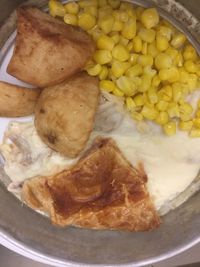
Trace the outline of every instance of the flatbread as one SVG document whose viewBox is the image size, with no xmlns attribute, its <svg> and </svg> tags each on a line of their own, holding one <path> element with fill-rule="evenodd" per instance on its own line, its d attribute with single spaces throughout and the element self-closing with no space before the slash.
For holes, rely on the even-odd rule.
<svg viewBox="0 0 200 267">
<path fill-rule="evenodd" d="M 113 140 L 109 138 L 103 138 L 99 137 L 85 154 L 73 168 L 64 171 L 54 176 L 46 177 L 38 177 L 25 181 L 22 191 L 22 198 L 32 209 L 41 210 L 49 214 L 53 223 L 62 226 L 66 226 L 71 225 L 85 228 L 100 229 L 108 229 L 138 231 L 145 231 L 153 229 L 159 226 L 160 220 L 146 187 L 147 177 L 142 168 L 137 169 L 131 166 L 121 153 Z"/>
</svg>

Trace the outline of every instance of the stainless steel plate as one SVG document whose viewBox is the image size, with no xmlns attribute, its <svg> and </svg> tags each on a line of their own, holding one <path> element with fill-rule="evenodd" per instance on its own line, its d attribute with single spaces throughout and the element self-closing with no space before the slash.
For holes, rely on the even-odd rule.
<svg viewBox="0 0 200 267">
<path fill-rule="evenodd" d="M 5 186 L 1 183 L 0 188 L 0 242 L 19 253 L 40 261 L 59 266 L 91 266 L 97 264 L 105 266 L 140 266 L 168 258 L 185 250 L 200 241 L 200 234 L 199 230 L 200 222 L 200 193 L 197 194 L 183 205 L 163 217 L 163 223 L 159 229 L 151 232 L 143 233 L 137 233 L 110 231 L 94 231 L 72 228 L 59 228 L 52 225 L 48 219 L 31 210 L 25 206 L 6 190 Z M 174 22 L 180 28 L 184 30 L 197 48 L 199 48 L 200 38 L 200 26 L 198 21 L 185 9 L 176 2 L 172 0 L 150 1 L 142 1 L 131 1 L 138 2 L 146 6 L 158 4 L 160 13 Z M 16 16 L 14 13 L 3 26 L 0 30 L 0 47 L 3 48 L 0 53 L 0 61 L 7 53 L 8 44 L 7 40 L 15 28 Z M 25 3 L 32 4 L 45 7 L 47 1 L 32 0 Z M 0 4 L 4 2 L 0 0 Z"/>
</svg>

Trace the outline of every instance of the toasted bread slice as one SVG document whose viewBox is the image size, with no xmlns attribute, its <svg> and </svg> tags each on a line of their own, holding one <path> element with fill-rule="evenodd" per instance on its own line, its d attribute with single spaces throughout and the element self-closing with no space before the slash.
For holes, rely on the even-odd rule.
<svg viewBox="0 0 200 267">
<path fill-rule="evenodd" d="M 25 82 L 35 85 L 39 87 L 43 87 L 56 84 L 63 81 L 75 73 L 83 69 L 86 63 L 91 57 L 95 49 L 94 43 L 88 34 L 78 27 L 68 25 L 63 22 L 56 19 L 34 7 L 20 7 L 17 11 L 18 18 L 16 44 L 13 55 L 6 71 L 13 76 Z"/>
<path fill-rule="evenodd" d="M 0 116 L 3 117 L 19 117 L 31 115 L 34 111 L 36 103 L 41 91 L 40 89 L 32 89 L 19 86 L 7 83 L 7 82 L 0 81 Z"/>
<path fill-rule="evenodd" d="M 23 186 L 22 197 L 27 204 L 34 209 L 42 210 L 50 214 L 52 222 L 61 226 L 72 225 L 80 227 L 96 229 L 109 229 L 139 231 L 146 231 L 158 227 L 160 223 L 160 219 L 154 207 L 145 185 L 147 178 L 143 170 L 138 170 L 131 166 L 121 153 L 115 143 L 112 139 L 97 138 L 91 149 L 86 152 L 86 153 L 73 168 L 64 171 L 54 176 L 48 177 L 39 177 L 26 181 Z"/>
</svg>

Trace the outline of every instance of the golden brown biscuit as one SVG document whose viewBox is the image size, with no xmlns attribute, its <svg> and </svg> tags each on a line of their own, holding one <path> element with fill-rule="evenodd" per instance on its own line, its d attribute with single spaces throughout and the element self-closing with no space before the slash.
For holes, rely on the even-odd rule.
<svg viewBox="0 0 200 267">
<path fill-rule="evenodd" d="M 84 72 L 76 75 L 61 84 L 46 88 L 42 92 L 37 103 L 35 111 L 35 125 L 38 133 L 41 138 L 48 146 L 66 156 L 71 157 L 76 157 L 84 148 L 92 130 L 93 129 L 94 119 L 99 99 L 99 93 L 98 80 L 95 78 L 90 76 Z"/>
</svg>

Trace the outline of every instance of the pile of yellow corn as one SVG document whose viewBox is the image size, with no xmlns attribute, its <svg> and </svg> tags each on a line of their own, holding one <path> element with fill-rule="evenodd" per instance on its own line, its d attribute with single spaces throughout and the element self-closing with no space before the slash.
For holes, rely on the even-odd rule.
<svg viewBox="0 0 200 267">
<path fill-rule="evenodd" d="M 159 17 L 156 8 L 145 9 L 141 7 L 135 7 L 130 3 L 117 0 L 81 0 L 77 2 L 71 2 L 64 4 L 56 0 L 49 0 L 49 6 L 50 14 L 53 16 L 63 17 L 64 21 L 68 24 L 79 26 L 90 34 L 96 42 L 97 48 L 92 61 L 88 63 L 86 69 L 89 75 L 98 76 L 100 80 L 100 85 L 101 89 L 120 97 L 122 97 L 127 108 L 130 112 L 133 119 L 140 121 L 144 119 L 153 121 L 163 127 L 164 132 L 168 135 L 172 135 L 176 133 L 177 125 L 180 130 L 187 131 L 191 137 L 200 137 L 200 103 L 195 114 L 193 108 L 186 100 L 186 96 L 194 91 L 199 86 L 200 68 L 200 60 L 196 51 L 193 47 L 187 40 L 184 34 L 175 29 L 170 23 Z"/>
</svg>

